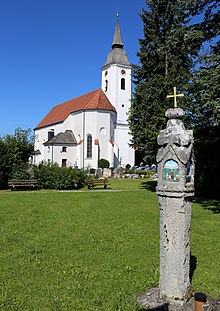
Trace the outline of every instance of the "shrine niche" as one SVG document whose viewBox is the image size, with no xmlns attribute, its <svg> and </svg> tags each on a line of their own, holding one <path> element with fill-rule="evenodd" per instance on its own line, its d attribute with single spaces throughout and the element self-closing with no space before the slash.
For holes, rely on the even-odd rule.
<svg viewBox="0 0 220 311">
<path fill-rule="evenodd" d="M 165 163 L 163 171 L 164 175 L 164 181 L 167 182 L 179 182 L 179 178 L 180 172 L 179 166 L 177 162 L 173 160 L 169 160 Z"/>
</svg>

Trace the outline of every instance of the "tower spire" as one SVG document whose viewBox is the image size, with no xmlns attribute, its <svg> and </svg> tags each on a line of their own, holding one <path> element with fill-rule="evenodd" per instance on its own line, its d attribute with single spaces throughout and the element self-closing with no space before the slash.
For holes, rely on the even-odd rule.
<svg viewBox="0 0 220 311">
<path fill-rule="evenodd" d="M 116 23 L 113 41 L 112 46 L 111 44 L 112 50 L 108 53 L 108 57 L 106 62 L 102 68 L 108 65 L 113 64 L 127 65 L 130 66 L 130 64 L 128 60 L 127 55 L 124 49 L 123 50 L 124 45 L 123 45 L 120 31 L 119 20 L 119 14 L 117 11 L 116 16 Z"/>
<path fill-rule="evenodd" d="M 117 10 L 116 17 L 116 24 L 114 36 L 112 45 L 112 49 L 117 48 L 121 48 L 122 50 L 124 45 L 123 45 L 121 36 L 120 32 L 119 19 L 119 14 Z"/>
</svg>

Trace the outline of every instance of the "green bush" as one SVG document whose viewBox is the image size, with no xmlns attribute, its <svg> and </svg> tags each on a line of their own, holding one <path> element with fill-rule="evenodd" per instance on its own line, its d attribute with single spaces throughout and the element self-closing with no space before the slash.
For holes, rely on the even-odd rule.
<svg viewBox="0 0 220 311">
<path fill-rule="evenodd" d="M 138 174 L 139 176 L 142 175 L 145 177 L 143 178 L 151 178 L 156 175 L 156 173 L 152 171 L 146 170 L 129 170 L 128 169 L 127 174 Z"/>
<path fill-rule="evenodd" d="M 45 189 L 56 189 L 61 190 L 61 189 L 65 190 L 82 187 L 84 184 L 84 182 L 87 177 L 87 175 L 83 170 L 75 169 L 71 167 L 59 167 L 58 163 L 51 164 L 53 163 L 47 163 L 43 162 L 36 166 L 36 164 L 33 168 L 33 172 L 34 178 L 36 178 L 37 179 L 39 183 L 39 187 Z"/>
<path fill-rule="evenodd" d="M 103 169 L 104 168 L 109 168 L 110 164 L 108 160 L 104 159 L 100 159 L 98 162 L 98 167 Z"/>
<path fill-rule="evenodd" d="M 26 163 L 22 163 L 19 165 L 13 165 L 13 169 L 10 178 L 13 179 L 32 179 L 33 175 L 32 170 L 32 166 L 30 164 Z"/>
</svg>

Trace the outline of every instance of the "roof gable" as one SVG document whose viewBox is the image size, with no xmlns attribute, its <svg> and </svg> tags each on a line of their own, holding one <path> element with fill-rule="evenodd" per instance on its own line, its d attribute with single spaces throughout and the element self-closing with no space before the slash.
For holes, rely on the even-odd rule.
<svg viewBox="0 0 220 311">
<path fill-rule="evenodd" d="M 64 145 L 62 144 L 69 145 L 77 145 L 77 142 L 75 137 L 72 131 L 70 130 L 66 130 L 65 132 L 61 132 L 57 134 L 58 135 L 52 137 L 49 141 L 45 142 L 44 145 Z"/>
<path fill-rule="evenodd" d="M 35 128 L 36 129 L 54 124 L 63 122 L 70 114 L 77 111 L 86 110 L 104 110 L 116 112 L 115 108 L 112 105 L 102 90 L 103 89 L 99 89 L 94 91 L 93 91 L 81 96 L 68 101 L 61 104 L 59 104 L 52 108 L 52 109 Z"/>
</svg>

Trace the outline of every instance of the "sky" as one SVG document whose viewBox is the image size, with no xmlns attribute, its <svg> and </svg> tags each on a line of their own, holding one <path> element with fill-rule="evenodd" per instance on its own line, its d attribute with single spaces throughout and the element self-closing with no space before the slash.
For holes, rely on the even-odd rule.
<svg viewBox="0 0 220 311">
<path fill-rule="evenodd" d="M 113 40 L 116 20 L 116 13 L 118 10 L 122 40 L 130 62 L 137 65 L 138 61 L 136 54 L 139 49 L 138 38 L 143 37 L 143 24 L 139 14 L 146 5 L 144 0 L 112 0 L 108 1 L 98 0 L 14 0 L 0 0 L 0 127 L 0 137 L 9 134 L 14 134 L 14 130 L 19 127 L 25 130 L 29 128 L 33 130 L 48 112 L 56 105 L 101 87 L 101 68 L 105 62 Z"/>
</svg>

